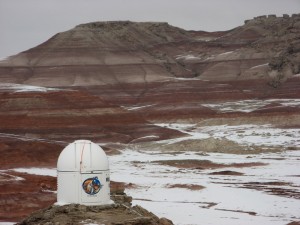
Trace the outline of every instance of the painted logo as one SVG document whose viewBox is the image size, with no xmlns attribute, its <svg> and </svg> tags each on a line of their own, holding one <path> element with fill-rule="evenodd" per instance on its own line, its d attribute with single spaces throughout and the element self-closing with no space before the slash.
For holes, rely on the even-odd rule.
<svg viewBox="0 0 300 225">
<path fill-rule="evenodd" d="M 85 192 L 90 195 L 94 195 L 98 193 L 102 187 L 103 185 L 102 186 L 98 178 L 99 177 L 92 177 L 94 178 L 89 178 L 85 180 L 82 184 L 82 187 Z"/>
</svg>

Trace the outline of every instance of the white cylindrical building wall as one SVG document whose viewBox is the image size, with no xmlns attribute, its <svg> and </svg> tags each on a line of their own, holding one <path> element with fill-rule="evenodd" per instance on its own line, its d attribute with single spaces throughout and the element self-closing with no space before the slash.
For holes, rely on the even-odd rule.
<svg viewBox="0 0 300 225">
<path fill-rule="evenodd" d="M 58 159 L 57 166 L 57 177 L 58 181 L 57 194 L 57 204 L 72 204 L 70 203 L 89 205 L 98 205 L 111 204 L 110 195 L 110 180 L 109 165 L 107 157 L 102 148 L 93 142 L 85 140 L 78 140 L 68 145 L 61 153 Z"/>
</svg>

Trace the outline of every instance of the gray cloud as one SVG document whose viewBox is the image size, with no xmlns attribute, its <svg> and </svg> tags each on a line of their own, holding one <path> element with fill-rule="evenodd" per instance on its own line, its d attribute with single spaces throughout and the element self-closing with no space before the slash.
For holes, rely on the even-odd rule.
<svg viewBox="0 0 300 225">
<path fill-rule="evenodd" d="M 253 18 L 251 17 L 267 14 L 275 14 L 280 15 L 284 13 L 292 14 L 300 12 L 300 0 L 294 0 L 203 0 L 107 0 L 0 0 L 0 58 L 11 55 L 35 46 L 48 39 L 56 33 L 70 29 L 79 24 L 95 21 L 122 20 L 143 21 L 162 21 L 185 29 L 213 31 L 220 30 L 227 30 L 243 24 L 243 20 Z"/>
</svg>

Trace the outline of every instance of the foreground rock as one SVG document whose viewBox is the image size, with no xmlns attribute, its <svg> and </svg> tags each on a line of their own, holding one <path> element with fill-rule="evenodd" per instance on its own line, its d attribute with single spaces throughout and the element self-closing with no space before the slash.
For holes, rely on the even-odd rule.
<svg viewBox="0 0 300 225">
<path fill-rule="evenodd" d="M 28 218 L 17 224 L 21 225 L 25 225 L 46 224 L 50 225 L 85 224 L 125 225 L 172 225 L 173 223 L 169 220 L 165 218 L 159 218 L 152 213 L 143 208 L 139 206 L 129 207 L 123 204 L 119 204 L 108 206 L 88 206 L 73 204 L 69 205 L 61 206 L 51 206 L 47 208 L 33 213 Z"/>
</svg>

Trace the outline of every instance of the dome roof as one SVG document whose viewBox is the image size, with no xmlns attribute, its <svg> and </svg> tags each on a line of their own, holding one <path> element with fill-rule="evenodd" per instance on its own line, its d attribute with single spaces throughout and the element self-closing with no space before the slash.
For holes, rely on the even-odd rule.
<svg viewBox="0 0 300 225">
<path fill-rule="evenodd" d="M 63 172 L 72 172 L 77 171 L 82 173 L 87 172 L 103 170 L 109 170 L 109 165 L 108 160 L 106 155 L 102 148 L 96 144 L 90 141 L 86 140 L 78 140 L 65 147 L 63 151 L 60 153 L 57 164 L 57 170 Z"/>
</svg>

